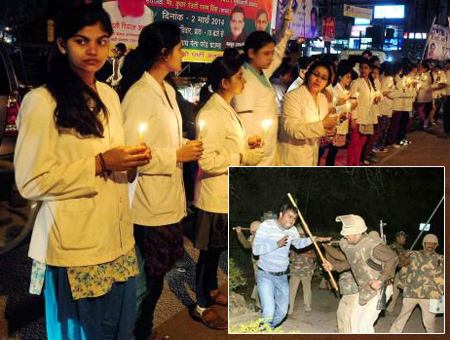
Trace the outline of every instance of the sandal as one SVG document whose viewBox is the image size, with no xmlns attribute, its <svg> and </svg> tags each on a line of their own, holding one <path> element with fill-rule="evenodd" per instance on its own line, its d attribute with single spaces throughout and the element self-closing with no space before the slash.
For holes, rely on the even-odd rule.
<svg viewBox="0 0 450 340">
<path fill-rule="evenodd" d="M 213 309 L 209 308 L 206 309 L 200 314 L 197 310 L 195 306 L 191 311 L 190 314 L 193 319 L 197 321 L 201 322 L 208 327 L 213 329 L 220 330 L 224 330 L 228 328 L 228 322 L 218 315 Z"/>
<path fill-rule="evenodd" d="M 217 292 L 213 295 L 211 295 L 211 299 L 212 303 L 223 306 L 228 306 L 228 296 L 217 290 Z"/>
</svg>

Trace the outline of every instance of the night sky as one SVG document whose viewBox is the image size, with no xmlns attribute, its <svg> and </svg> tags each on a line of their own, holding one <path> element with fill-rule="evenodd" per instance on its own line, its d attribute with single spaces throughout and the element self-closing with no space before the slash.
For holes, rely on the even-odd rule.
<svg viewBox="0 0 450 340">
<path fill-rule="evenodd" d="M 296 198 L 300 209 L 313 234 L 319 236 L 331 236 L 335 239 L 340 238 L 341 223 L 334 222 L 337 215 L 356 214 L 364 218 L 369 230 L 379 230 L 380 219 L 387 224 L 385 231 L 389 245 L 393 242 L 397 231 L 403 230 L 408 234 L 406 246 L 410 247 L 419 232 L 419 223 L 425 223 L 443 196 L 444 192 L 444 168 L 408 167 L 372 167 L 350 168 L 260 167 L 247 168 L 243 167 L 233 167 L 229 173 L 230 184 L 229 207 L 230 231 L 230 256 L 233 257 L 233 250 L 240 248 L 234 231 L 230 228 L 240 225 L 248 227 L 252 220 L 259 220 L 263 213 L 269 211 L 278 212 L 281 205 L 288 202 L 288 191 Z M 442 203 L 431 221 L 431 233 L 437 234 L 440 242 L 437 252 L 442 254 L 444 245 L 444 203 Z M 414 249 L 421 249 L 422 237 Z"/>
</svg>

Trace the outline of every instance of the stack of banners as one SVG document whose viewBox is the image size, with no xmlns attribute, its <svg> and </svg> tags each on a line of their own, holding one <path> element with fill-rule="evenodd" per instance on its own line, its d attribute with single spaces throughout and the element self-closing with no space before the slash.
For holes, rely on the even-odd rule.
<svg viewBox="0 0 450 340">
<path fill-rule="evenodd" d="M 448 28 L 446 27 L 434 24 L 431 29 L 429 38 L 428 47 L 427 59 L 439 60 L 443 61 L 450 58 L 450 34 Z"/>
<path fill-rule="evenodd" d="M 155 21 L 169 20 L 174 22 L 180 27 L 182 34 L 183 54 L 183 62 L 210 62 L 222 54 L 225 48 L 239 48 L 243 46 L 248 35 L 256 30 L 261 30 L 270 33 L 270 26 L 272 14 L 273 0 L 209 0 L 187 1 L 163 0 L 115 0 L 113 1 L 104 1 L 103 6 L 110 15 L 112 19 L 114 30 L 114 34 L 111 39 L 112 46 L 119 42 L 125 43 L 128 48 L 136 48 L 140 31 L 147 25 Z"/>
<path fill-rule="evenodd" d="M 292 0 L 292 4 L 291 4 L 294 15 L 292 23 L 290 25 L 290 29 L 294 32 L 293 36 L 301 38 L 316 38 L 318 35 L 319 7 L 319 0 Z M 276 29 L 280 30 L 283 20 L 284 14 L 290 0 L 277 0 L 277 12 Z"/>
</svg>

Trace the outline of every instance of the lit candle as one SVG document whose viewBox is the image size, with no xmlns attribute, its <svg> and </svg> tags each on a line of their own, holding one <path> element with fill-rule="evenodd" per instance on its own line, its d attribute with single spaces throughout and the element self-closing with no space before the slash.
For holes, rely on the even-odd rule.
<svg viewBox="0 0 450 340">
<path fill-rule="evenodd" d="M 272 124 L 273 123 L 271 119 L 267 119 L 262 121 L 262 126 L 264 135 L 265 135 Z"/>
<path fill-rule="evenodd" d="M 333 96 L 333 106 L 336 106 L 336 97 Z"/>
<path fill-rule="evenodd" d="M 139 126 L 138 130 L 139 132 L 139 142 L 140 144 L 144 143 L 143 135 L 147 128 L 147 123 L 141 123 Z"/>
<path fill-rule="evenodd" d="M 356 98 L 360 97 L 359 96 L 359 92 L 356 92 L 355 95 Z"/>
<path fill-rule="evenodd" d="M 391 82 L 388 86 L 389 88 L 390 89 L 391 89 L 393 85 Z"/>
<path fill-rule="evenodd" d="M 381 97 L 381 92 L 380 91 L 376 91 L 376 97 Z"/>
<path fill-rule="evenodd" d="M 205 125 L 205 121 L 203 120 L 199 120 L 198 124 L 199 130 L 199 140 L 200 138 Z"/>
<path fill-rule="evenodd" d="M 351 107 L 351 103 L 349 102 L 347 102 L 346 107 L 347 105 L 347 110 L 350 111 Z"/>
</svg>

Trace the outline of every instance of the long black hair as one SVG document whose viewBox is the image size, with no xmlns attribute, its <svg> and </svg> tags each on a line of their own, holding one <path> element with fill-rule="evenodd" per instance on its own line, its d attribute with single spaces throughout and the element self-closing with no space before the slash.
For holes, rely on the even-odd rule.
<svg viewBox="0 0 450 340">
<path fill-rule="evenodd" d="M 148 70 L 158 61 L 166 57 L 172 53 L 174 47 L 180 43 L 181 39 L 181 30 L 176 24 L 170 21 L 160 21 L 148 25 L 142 30 L 140 34 L 137 48 L 126 56 L 121 72 L 123 76 L 119 89 L 119 96 L 122 99 L 133 84 L 142 77 L 143 73 Z M 167 50 L 163 54 L 163 49 Z"/>
<path fill-rule="evenodd" d="M 203 107 L 213 94 L 219 90 L 223 79 L 229 80 L 232 76 L 233 77 L 240 69 L 242 65 L 241 59 L 237 58 L 217 57 L 212 63 L 209 68 L 208 77 L 207 81 L 201 90 L 200 101 L 198 108 L 198 111 Z M 212 92 L 208 89 L 211 88 Z"/>
<path fill-rule="evenodd" d="M 340 80 L 341 77 L 342 79 L 345 75 L 350 74 L 351 76 L 352 72 L 352 68 L 346 65 L 342 66 L 343 65 L 339 65 L 337 68 L 335 80 L 334 87 Z"/>
<path fill-rule="evenodd" d="M 78 133 L 84 136 L 90 136 L 103 137 L 104 129 L 99 116 L 100 112 L 103 112 L 106 118 L 108 117 L 107 109 L 96 92 L 89 87 L 72 69 L 67 55 L 58 52 L 50 62 L 49 72 L 47 78 L 46 86 L 54 98 L 57 104 L 54 114 L 55 123 L 58 127 L 75 129 Z M 103 9 L 89 5 L 84 5 L 75 8 L 68 13 L 61 16 L 56 23 L 56 37 L 66 41 L 72 37 L 84 27 L 94 25 L 98 22 L 110 37 L 113 31 L 110 19 L 108 15 Z"/>
<path fill-rule="evenodd" d="M 373 65 L 372 64 L 369 60 L 363 59 L 362 58 L 359 65 L 365 64 L 369 66 L 370 70 L 369 77 L 368 77 L 374 90 L 377 91 L 377 90 L 374 79 L 371 73 L 373 69 Z"/>
<path fill-rule="evenodd" d="M 270 44 L 271 43 L 275 44 L 275 41 L 272 36 L 268 33 L 264 31 L 255 31 L 248 36 L 245 42 L 244 49 L 244 53 L 243 57 L 244 61 L 250 61 L 248 54 L 249 49 L 253 49 L 255 53 L 262 48 Z"/>
</svg>

